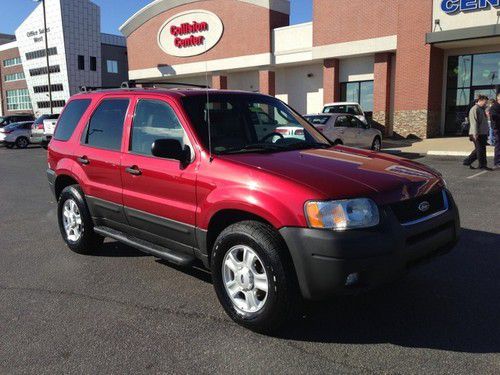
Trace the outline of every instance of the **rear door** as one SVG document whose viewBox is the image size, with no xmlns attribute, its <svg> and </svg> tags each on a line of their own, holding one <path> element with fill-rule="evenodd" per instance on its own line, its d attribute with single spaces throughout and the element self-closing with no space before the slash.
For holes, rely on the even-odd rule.
<svg viewBox="0 0 500 375">
<path fill-rule="evenodd" d="M 127 118 L 128 109 L 131 104 L 131 98 L 119 97 L 113 98 L 105 97 L 95 107 L 81 135 L 80 142 L 75 151 L 74 157 L 80 168 L 80 175 L 84 177 L 85 192 L 92 215 L 98 223 L 114 227 L 127 222 L 123 211 L 122 186 L 120 173 L 121 155 L 124 123 Z"/>
<path fill-rule="evenodd" d="M 195 243 L 196 185 L 196 166 L 194 162 L 183 168 L 178 160 L 174 160 L 154 157 L 151 152 L 151 146 L 157 139 L 174 139 L 179 141 L 181 145 L 190 147 L 193 161 L 195 156 L 189 134 L 176 103 L 168 97 L 151 95 L 138 97 L 135 107 L 133 119 L 128 133 L 128 139 L 122 161 L 121 176 L 123 183 L 123 199 L 128 222 L 136 231 L 135 235 L 173 250 L 192 253 Z"/>
</svg>

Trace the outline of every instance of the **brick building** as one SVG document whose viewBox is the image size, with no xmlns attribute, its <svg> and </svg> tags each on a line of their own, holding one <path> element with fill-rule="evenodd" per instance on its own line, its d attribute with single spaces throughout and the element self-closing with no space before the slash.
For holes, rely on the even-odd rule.
<svg viewBox="0 0 500 375">
<path fill-rule="evenodd" d="M 313 22 L 289 26 L 290 2 L 286 0 L 154 0 L 124 23 L 121 30 L 127 39 L 130 78 L 205 84 L 207 72 L 211 87 L 258 91 L 277 96 L 304 114 L 321 111 L 324 103 L 335 101 L 357 101 L 372 116 L 373 122 L 389 135 L 430 137 L 457 133 L 472 98 L 483 92 L 491 97 L 500 81 L 500 51 L 499 0 L 423 0 L 415 1 L 393 0 L 313 0 Z M 206 22 L 208 28 L 195 26 Z"/>
</svg>

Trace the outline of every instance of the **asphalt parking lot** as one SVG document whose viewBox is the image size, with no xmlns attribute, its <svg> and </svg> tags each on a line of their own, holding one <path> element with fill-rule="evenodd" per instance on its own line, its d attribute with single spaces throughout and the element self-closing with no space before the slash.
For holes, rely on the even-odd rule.
<svg viewBox="0 0 500 375">
<path fill-rule="evenodd" d="M 62 242 L 56 223 L 56 206 L 47 184 L 45 174 L 46 163 L 44 149 L 35 147 L 24 150 L 8 150 L 0 146 L 0 373 L 328 373 L 500 373 L 500 171 L 481 174 L 462 167 L 458 158 L 428 157 L 417 159 L 442 171 L 460 209 L 463 229 L 460 242 L 455 251 L 413 271 L 404 280 L 364 295 L 338 298 L 327 303 L 309 305 L 305 317 L 278 337 L 267 337 L 253 333 L 235 325 L 226 317 L 213 292 L 209 274 L 201 270 L 177 268 L 120 244 L 108 241 L 98 256 L 84 256 L 71 253 Z"/>
</svg>

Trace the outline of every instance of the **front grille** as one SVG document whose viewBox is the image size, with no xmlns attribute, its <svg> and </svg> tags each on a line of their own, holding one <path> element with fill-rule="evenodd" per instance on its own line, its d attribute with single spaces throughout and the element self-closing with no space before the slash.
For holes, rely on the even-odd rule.
<svg viewBox="0 0 500 375">
<path fill-rule="evenodd" d="M 416 221 L 423 220 L 428 217 L 447 209 L 447 204 L 444 191 L 437 191 L 439 192 L 432 193 L 408 200 L 396 203 L 390 206 L 400 223 L 405 224 L 412 223 Z M 429 203 L 429 209 L 423 211 L 418 208 L 425 202 Z"/>
</svg>

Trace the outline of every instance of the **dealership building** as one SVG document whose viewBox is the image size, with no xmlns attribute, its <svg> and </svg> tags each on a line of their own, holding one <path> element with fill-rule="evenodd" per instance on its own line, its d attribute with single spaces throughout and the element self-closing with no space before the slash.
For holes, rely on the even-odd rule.
<svg viewBox="0 0 500 375">
<path fill-rule="evenodd" d="M 47 29 L 44 28 L 43 8 L 41 2 L 16 30 L 15 36 L 0 34 L 0 105 L 0 115 L 10 115 L 18 113 L 32 113 L 38 115 L 50 112 L 48 73 L 50 71 L 53 113 L 60 113 L 69 97 L 78 92 L 81 86 L 116 86 L 128 78 L 128 64 L 125 37 L 101 33 L 100 28 L 100 7 L 87 0 L 45 0 L 46 8 Z M 49 68 L 47 67 L 45 39 L 46 34 L 48 39 Z"/>
<path fill-rule="evenodd" d="M 276 96 L 304 114 L 319 112 L 325 103 L 341 101 L 357 101 L 387 135 L 417 136 L 422 138 L 456 134 L 471 102 L 479 93 L 493 97 L 500 80 L 500 0 L 334 0 L 313 0 L 313 20 L 309 23 L 290 25 L 290 2 L 286 0 L 156 0 L 135 14 L 122 25 L 121 30 L 127 41 L 130 78 L 159 82 L 208 83 L 211 87 L 247 90 Z"/>
</svg>

